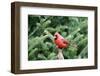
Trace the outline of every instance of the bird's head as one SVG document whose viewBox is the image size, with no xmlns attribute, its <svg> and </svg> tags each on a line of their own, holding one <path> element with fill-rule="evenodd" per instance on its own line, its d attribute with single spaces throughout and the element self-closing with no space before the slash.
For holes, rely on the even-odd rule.
<svg viewBox="0 0 100 76">
<path fill-rule="evenodd" d="M 56 40 L 60 34 L 57 32 L 54 34 L 54 39 Z"/>
</svg>

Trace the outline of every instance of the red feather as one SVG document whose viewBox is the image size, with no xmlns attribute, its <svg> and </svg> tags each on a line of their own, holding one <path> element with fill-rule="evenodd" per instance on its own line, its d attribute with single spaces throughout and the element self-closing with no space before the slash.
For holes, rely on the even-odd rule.
<svg viewBox="0 0 100 76">
<path fill-rule="evenodd" d="M 57 47 L 62 49 L 63 48 L 67 48 L 69 43 L 69 42 L 62 37 L 57 31 L 54 35 L 55 37 L 54 41 L 57 46 Z"/>
</svg>

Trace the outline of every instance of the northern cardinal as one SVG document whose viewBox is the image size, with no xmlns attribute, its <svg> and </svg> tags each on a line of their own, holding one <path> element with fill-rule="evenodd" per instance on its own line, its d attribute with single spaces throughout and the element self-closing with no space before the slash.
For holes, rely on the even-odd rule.
<svg viewBox="0 0 100 76">
<path fill-rule="evenodd" d="M 54 43 L 58 46 L 56 47 L 62 49 L 63 48 L 67 48 L 69 43 L 67 39 L 66 41 L 57 31 L 54 35 Z"/>
</svg>

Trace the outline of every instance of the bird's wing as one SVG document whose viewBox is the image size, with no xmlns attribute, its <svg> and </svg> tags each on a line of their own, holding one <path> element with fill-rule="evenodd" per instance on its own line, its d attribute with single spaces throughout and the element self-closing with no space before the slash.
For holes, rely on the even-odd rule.
<svg viewBox="0 0 100 76">
<path fill-rule="evenodd" d="M 64 39 L 62 39 L 63 43 L 68 44 L 68 42 Z"/>
</svg>

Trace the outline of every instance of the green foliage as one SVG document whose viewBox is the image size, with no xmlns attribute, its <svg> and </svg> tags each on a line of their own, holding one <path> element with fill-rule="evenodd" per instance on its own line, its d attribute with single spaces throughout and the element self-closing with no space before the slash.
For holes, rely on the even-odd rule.
<svg viewBox="0 0 100 76">
<path fill-rule="evenodd" d="M 88 56 L 88 32 L 87 34 L 88 24 L 87 26 L 88 18 L 86 17 L 80 17 L 64 16 L 41 16 L 29 15 L 28 18 L 28 60 L 53 60 L 57 59 L 57 51 L 56 46 L 53 40 L 54 40 L 53 35 L 56 33 L 54 32 L 59 32 L 63 37 L 69 41 L 69 46 L 66 48 L 62 49 L 63 51 L 64 59 L 70 59 L 83 58 L 87 58 Z"/>
</svg>

